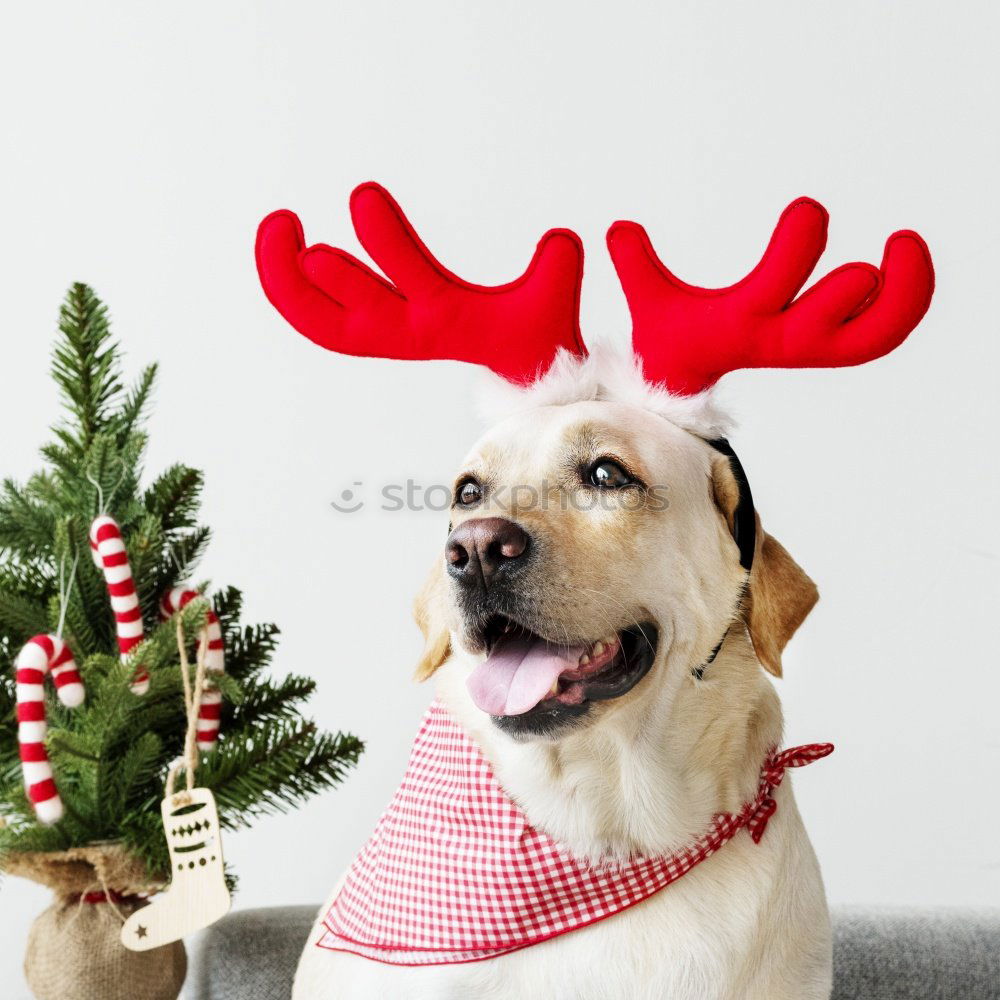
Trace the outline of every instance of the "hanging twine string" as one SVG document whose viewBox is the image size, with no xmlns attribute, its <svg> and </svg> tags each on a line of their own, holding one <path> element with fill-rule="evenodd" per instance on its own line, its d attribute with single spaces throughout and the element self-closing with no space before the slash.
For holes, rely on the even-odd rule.
<svg viewBox="0 0 1000 1000">
<path fill-rule="evenodd" d="M 60 558 L 59 579 L 59 592 L 60 610 L 56 633 L 58 638 L 62 640 L 67 612 L 68 602 L 75 578 L 79 559 L 79 549 L 75 554 L 68 581 L 64 579 L 65 561 L 65 554 Z"/>
<path fill-rule="evenodd" d="M 111 889 L 105 879 L 103 872 L 99 868 L 94 871 L 101 888 L 99 892 L 91 891 L 81 892 L 76 900 L 76 908 L 70 919 L 70 925 L 77 920 L 86 905 L 95 905 L 101 903 L 107 903 L 123 925 L 128 918 L 127 914 L 123 913 L 119 906 L 135 898 L 120 894 Z"/>
<path fill-rule="evenodd" d="M 105 512 L 103 489 L 99 481 L 92 476 L 88 471 L 85 476 L 88 482 L 96 488 L 97 494 L 97 514 L 102 516 Z"/>
<path fill-rule="evenodd" d="M 90 484 L 94 486 L 97 492 L 97 515 L 100 516 L 107 513 L 103 489 L 101 483 L 88 472 L 84 476 Z M 127 470 L 123 465 L 121 473 L 116 483 L 112 489 L 110 499 L 113 499 L 124 480 Z"/>
<path fill-rule="evenodd" d="M 198 751 L 196 742 L 199 712 L 204 691 L 206 675 L 206 656 L 208 648 L 208 631 L 206 626 L 201 631 L 197 652 L 194 681 L 192 685 L 190 662 L 188 658 L 182 621 L 178 614 L 177 625 L 177 640 L 187 719 L 187 726 L 183 755 L 173 762 L 168 773 L 166 785 L 166 795 L 173 800 L 175 806 L 190 803 L 190 793 L 195 785 L 195 774 L 199 761 Z M 186 792 L 175 793 L 176 778 L 181 769 L 186 770 Z"/>
</svg>

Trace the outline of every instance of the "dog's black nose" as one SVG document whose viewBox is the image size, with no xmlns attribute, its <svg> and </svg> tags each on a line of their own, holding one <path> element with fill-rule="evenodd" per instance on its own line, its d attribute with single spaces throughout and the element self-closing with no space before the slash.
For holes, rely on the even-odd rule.
<svg viewBox="0 0 1000 1000">
<path fill-rule="evenodd" d="M 512 521 L 497 517 L 469 519 L 452 531 L 446 543 L 446 558 L 448 572 L 453 578 L 466 585 L 481 584 L 488 587 L 495 575 L 517 564 L 528 551 L 530 539 L 527 533 Z"/>
</svg>

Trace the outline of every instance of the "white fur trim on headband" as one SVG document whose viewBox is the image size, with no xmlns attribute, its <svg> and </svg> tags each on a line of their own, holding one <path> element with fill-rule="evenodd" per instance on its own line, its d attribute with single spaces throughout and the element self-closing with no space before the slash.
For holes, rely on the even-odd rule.
<svg viewBox="0 0 1000 1000">
<path fill-rule="evenodd" d="M 673 395 L 664 387 L 649 384 L 643 379 L 639 359 L 600 344 L 584 359 L 560 349 L 547 374 L 526 388 L 517 387 L 498 376 L 491 376 L 481 389 L 479 401 L 480 413 L 490 424 L 511 415 L 541 406 L 564 405 L 587 400 L 605 400 L 629 404 L 659 415 L 685 430 L 710 440 L 729 436 L 734 421 L 715 403 L 711 390 L 692 396 Z"/>
</svg>

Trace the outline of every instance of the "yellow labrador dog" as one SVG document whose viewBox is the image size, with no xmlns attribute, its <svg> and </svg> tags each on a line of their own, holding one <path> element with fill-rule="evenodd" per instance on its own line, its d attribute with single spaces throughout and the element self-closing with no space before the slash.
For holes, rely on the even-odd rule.
<svg viewBox="0 0 1000 1000">
<path fill-rule="evenodd" d="M 434 259 L 386 191 L 367 183 L 352 195 L 351 213 L 359 239 L 389 280 L 339 249 L 306 245 L 298 219 L 286 210 L 269 215 L 258 230 L 257 265 L 266 296 L 298 331 L 333 351 L 406 359 L 451 358 L 485 365 L 512 384 L 503 412 L 456 470 L 449 535 L 415 610 L 426 641 L 417 676 L 433 681 L 437 699 L 418 735 L 403 784 L 369 842 L 322 909 L 297 971 L 294 1000 L 825 1000 L 831 992 L 831 935 L 819 868 L 782 769 L 809 761 L 779 754 L 783 717 L 769 675 L 780 676 L 783 649 L 818 598 L 815 586 L 757 518 L 747 480 L 709 391 L 720 375 L 737 368 L 858 365 L 901 344 L 928 307 L 934 276 L 925 244 L 910 231 L 891 236 L 881 266 L 845 264 L 797 298 L 825 244 L 827 216 L 817 203 L 803 198 L 786 208 L 761 262 L 744 280 L 726 289 L 698 289 L 679 281 L 659 262 L 643 229 L 630 222 L 612 225 L 608 244 L 633 314 L 633 360 L 586 354 L 577 323 L 583 248 L 568 230 L 547 233 L 524 276 L 506 285 L 485 288 L 463 281 Z"/>
<path fill-rule="evenodd" d="M 716 813 L 734 813 L 753 796 L 763 758 L 782 738 L 779 699 L 765 672 L 780 674 L 782 649 L 817 599 L 816 587 L 777 541 L 759 529 L 749 585 L 732 532 L 740 490 L 730 460 L 710 444 L 725 428 L 708 404 L 681 407 L 646 387 L 637 371 L 598 358 L 583 364 L 568 362 L 520 399 L 520 410 L 497 424 L 474 446 L 456 475 L 450 539 L 416 607 L 427 643 L 418 674 L 433 678 L 439 700 L 480 747 L 504 788 L 536 825 L 580 858 L 670 854 L 704 831 Z M 776 793 L 778 808 L 760 844 L 738 837 L 667 889 L 613 918 L 484 963 L 402 968 L 316 947 L 327 905 L 303 955 L 296 982 L 295 1000 L 403 998 L 564 998 L 570 1000 L 693 998 L 821 1000 L 831 989 L 831 937 L 819 868 L 786 781 Z M 513 631 L 517 637 L 544 637 L 578 653 L 578 660 L 518 693 L 517 714 L 505 714 L 504 692 L 483 691 L 494 657 Z"/>
</svg>

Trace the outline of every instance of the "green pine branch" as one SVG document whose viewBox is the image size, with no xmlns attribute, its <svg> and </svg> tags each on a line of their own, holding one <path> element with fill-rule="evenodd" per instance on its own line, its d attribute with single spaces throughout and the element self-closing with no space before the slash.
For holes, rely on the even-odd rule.
<svg viewBox="0 0 1000 1000">
<path fill-rule="evenodd" d="M 111 341 L 106 308 L 88 286 L 77 282 L 69 290 L 60 311 L 59 327 L 62 337 L 54 351 L 52 372 L 72 421 L 71 428 L 67 428 L 66 446 L 75 448 L 77 455 L 82 457 L 97 434 L 107 427 L 110 406 L 122 389 L 116 346 Z"/>
<path fill-rule="evenodd" d="M 123 447 L 131 435 L 135 433 L 148 409 L 158 370 L 158 365 L 154 363 L 145 368 L 134 387 L 126 395 L 117 416 L 115 427 L 119 446 Z"/>
<path fill-rule="evenodd" d="M 298 718 L 300 707 L 305 704 L 315 691 L 316 682 L 310 678 L 293 675 L 289 675 L 279 680 L 264 679 L 253 677 L 243 683 L 238 708 L 229 701 L 224 707 L 223 720 L 224 728 L 236 739 L 252 736 L 253 732 L 263 723 Z"/>
<path fill-rule="evenodd" d="M 262 729 L 256 738 L 229 742 L 221 746 L 199 773 L 199 783 L 213 790 L 220 807 L 222 823 L 230 830 L 249 825 L 254 818 L 288 810 L 325 788 L 342 780 L 347 770 L 356 764 L 364 748 L 362 742 L 352 735 L 319 733 L 313 723 L 301 719 L 292 721 L 280 721 Z"/>
</svg>

